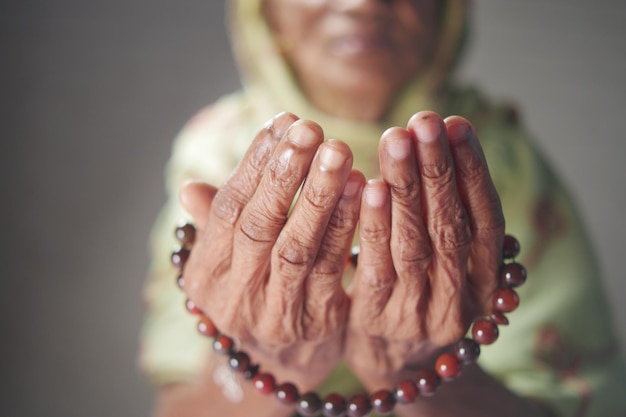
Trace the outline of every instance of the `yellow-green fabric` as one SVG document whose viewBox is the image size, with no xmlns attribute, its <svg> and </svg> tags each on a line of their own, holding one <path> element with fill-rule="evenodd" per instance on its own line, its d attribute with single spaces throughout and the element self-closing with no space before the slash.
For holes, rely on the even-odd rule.
<svg viewBox="0 0 626 417">
<path fill-rule="evenodd" d="M 169 255 L 175 244 L 173 226 L 188 217 L 178 202 L 178 190 L 186 179 L 200 179 L 220 186 L 245 152 L 256 132 L 274 114 L 285 110 L 316 121 L 325 129 L 326 137 L 344 140 L 353 149 L 355 166 L 370 178 L 378 176 L 377 146 L 380 135 L 389 125 L 403 125 L 415 111 L 433 109 L 443 115 L 460 114 L 474 122 L 486 154 L 492 176 L 502 200 L 508 232 L 519 238 L 523 249 L 519 259 L 529 270 L 528 283 L 519 290 L 522 302 L 518 310 L 509 315 L 511 326 L 501 326 L 501 335 L 496 344 L 483 348 L 480 365 L 518 394 L 538 399 L 551 407 L 559 416 L 588 417 L 624 416 L 626 409 L 626 369 L 613 333 L 608 307 L 602 293 L 600 274 L 574 205 L 563 186 L 537 151 L 511 108 L 490 103 L 475 90 L 456 86 L 448 78 L 465 31 L 466 1 L 448 0 L 437 54 L 427 71 L 408 86 L 384 122 L 376 124 L 336 119 L 318 111 L 306 101 L 275 45 L 259 11 L 260 0 L 230 1 L 232 39 L 241 71 L 243 90 L 221 99 L 192 118 L 175 141 L 166 176 L 169 199 L 156 222 L 151 238 L 152 263 L 145 291 L 147 314 L 142 334 L 141 367 L 157 384 L 188 380 L 197 377 L 211 351 L 208 341 L 195 332 L 195 319 L 184 310 L 184 296 L 175 284 L 176 271 L 170 266 Z M 347 394 L 359 389 L 358 383 L 342 364 L 322 388 L 322 392 L 338 391 Z"/>
</svg>

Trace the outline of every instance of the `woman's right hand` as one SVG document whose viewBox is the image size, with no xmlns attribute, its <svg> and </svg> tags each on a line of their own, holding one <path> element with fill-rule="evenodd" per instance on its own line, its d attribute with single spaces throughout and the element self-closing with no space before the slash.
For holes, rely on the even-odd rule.
<svg viewBox="0 0 626 417">
<path fill-rule="evenodd" d="M 350 302 L 341 284 L 346 259 L 358 219 L 361 191 L 365 182 L 363 175 L 351 170 L 352 156 L 348 147 L 340 141 L 324 141 L 322 129 L 313 122 L 299 120 L 293 115 L 284 113 L 277 116 L 261 130 L 238 166 L 209 204 L 197 203 L 203 199 L 199 187 L 189 186 L 183 189 L 182 202 L 195 218 L 199 231 L 192 252 L 184 270 L 186 295 L 225 333 L 235 338 L 251 357 L 280 381 L 292 381 L 302 390 L 313 389 L 328 376 L 341 356 L 344 331 Z M 292 201 L 298 195 L 292 210 Z"/>
</svg>

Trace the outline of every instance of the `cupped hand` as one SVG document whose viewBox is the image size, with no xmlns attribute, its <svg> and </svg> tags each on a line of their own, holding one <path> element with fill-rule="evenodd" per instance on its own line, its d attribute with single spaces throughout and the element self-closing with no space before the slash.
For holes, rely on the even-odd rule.
<svg viewBox="0 0 626 417">
<path fill-rule="evenodd" d="M 350 292 L 352 303 L 346 342 L 346 361 L 369 389 L 381 388 L 404 377 L 412 376 L 417 368 L 431 365 L 437 352 L 464 336 L 474 318 L 489 311 L 491 294 L 497 286 L 504 229 L 504 220 L 499 198 L 490 177 L 484 156 L 474 130 L 468 121 L 460 117 L 451 117 L 444 121 L 434 112 L 420 112 L 412 117 L 407 128 L 392 128 L 386 131 L 380 141 L 379 156 L 383 180 L 370 181 L 364 188 L 360 214 L 360 253 L 354 282 Z"/>
<path fill-rule="evenodd" d="M 182 201 L 195 218 L 200 232 L 184 270 L 186 295 L 225 333 L 235 338 L 246 352 L 279 380 L 295 382 L 301 390 L 313 388 L 329 374 L 341 356 L 350 301 L 341 284 L 346 259 L 358 219 L 361 191 L 366 180 L 361 174 L 351 170 L 352 156 L 348 147 L 340 141 L 324 141 L 322 129 L 313 122 L 303 121 L 290 114 L 280 114 L 260 131 L 234 172 L 218 191 L 205 185 L 191 184 L 182 191 Z"/>
</svg>

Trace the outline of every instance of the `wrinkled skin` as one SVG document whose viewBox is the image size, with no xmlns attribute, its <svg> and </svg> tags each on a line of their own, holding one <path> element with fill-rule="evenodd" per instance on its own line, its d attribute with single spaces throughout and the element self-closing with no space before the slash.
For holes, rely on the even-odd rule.
<svg viewBox="0 0 626 417">
<path fill-rule="evenodd" d="M 221 189 L 193 182 L 183 189 L 181 199 L 201 231 L 185 270 L 187 295 L 214 320 L 222 331 L 239 339 L 242 348 L 280 379 L 293 381 L 303 390 L 312 389 L 327 377 L 342 356 L 368 389 L 385 387 L 411 372 L 414 367 L 432 362 L 437 351 L 461 338 L 474 318 L 487 311 L 492 291 L 496 288 L 504 226 L 500 203 L 472 126 L 460 116 L 443 120 L 433 112 L 421 112 L 412 117 L 407 128 L 390 128 L 381 138 L 379 151 L 382 179 L 365 182 L 364 175 L 351 169 L 352 155 L 346 144 L 336 140 L 323 142 L 322 129 L 311 121 L 298 121 L 294 115 L 281 114 L 260 131 L 239 166 Z M 345 291 L 341 282 L 357 222 L 361 254 L 351 287 Z M 290 213 L 291 204 L 301 184 L 302 189 Z"/>
</svg>

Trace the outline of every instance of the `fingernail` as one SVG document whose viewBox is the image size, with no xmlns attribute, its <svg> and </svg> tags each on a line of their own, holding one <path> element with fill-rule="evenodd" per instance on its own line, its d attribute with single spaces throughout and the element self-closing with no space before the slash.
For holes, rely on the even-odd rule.
<svg viewBox="0 0 626 417">
<path fill-rule="evenodd" d="M 353 197 L 356 195 L 360 187 L 360 182 L 355 180 L 349 180 L 346 184 L 343 191 L 343 196 L 348 198 Z"/>
<path fill-rule="evenodd" d="M 457 123 L 448 127 L 448 136 L 451 143 L 457 143 L 470 139 L 471 131 L 468 125 L 464 123 Z"/>
<path fill-rule="evenodd" d="M 433 116 L 425 116 L 418 121 L 416 128 L 416 135 L 419 142 L 425 143 L 429 143 L 437 141 L 442 131 L 442 125 L 438 119 Z"/>
<path fill-rule="evenodd" d="M 339 151 L 333 147 L 328 145 L 322 148 L 320 158 L 320 169 L 323 171 L 328 170 L 332 170 L 337 169 L 341 167 L 345 161 L 344 155 Z"/>
<path fill-rule="evenodd" d="M 317 132 L 313 131 L 310 127 L 296 121 L 289 129 L 287 136 L 290 141 L 295 144 L 304 147 L 308 147 L 313 145 L 317 143 L 319 139 Z"/>
<path fill-rule="evenodd" d="M 409 155 L 410 151 L 410 142 L 407 140 L 399 138 L 388 140 L 386 145 L 386 149 L 389 155 L 394 159 L 400 160 L 405 158 Z"/>
<path fill-rule="evenodd" d="M 375 207 L 380 207 L 384 205 L 387 197 L 386 189 L 380 183 L 380 181 L 374 180 L 368 181 L 368 185 L 365 189 L 364 194 L 366 203 L 370 206 Z"/>
</svg>

